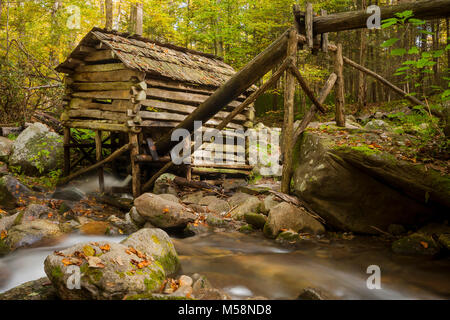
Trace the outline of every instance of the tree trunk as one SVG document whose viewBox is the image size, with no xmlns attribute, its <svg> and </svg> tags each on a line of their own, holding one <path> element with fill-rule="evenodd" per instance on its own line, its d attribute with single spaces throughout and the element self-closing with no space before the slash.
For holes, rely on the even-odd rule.
<svg viewBox="0 0 450 320">
<path fill-rule="evenodd" d="M 109 30 L 112 30 L 113 28 L 113 1 L 111 0 L 105 0 L 105 9 L 106 21 L 105 28 Z"/>
<path fill-rule="evenodd" d="M 335 116 L 337 125 L 341 127 L 345 127 L 345 118 L 344 114 L 345 100 L 345 84 L 343 74 L 343 61 L 342 48 L 342 44 L 338 43 L 337 46 L 337 50 L 335 54 L 335 72 L 337 76 L 336 95 L 335 103 L 336 107 L 336 114 Z"/>
<path fill-rule="evenodd" d="M 367 103 L 366 98 L 366 92 L 367 88 L 366 83 L 366 77 L 363 72 L 359 72 L 358 83 L 358 114 L 362 111 L 366 104 Z M 360 65 L 365 65 L 365 63 L 367 52 L 367 33 L 366 29 L 360 29 L 360 52 L 359 57 Z M 362 0 L 362 9 L 365 10 L 366 8 L 366 1 Z"/>
</svg>

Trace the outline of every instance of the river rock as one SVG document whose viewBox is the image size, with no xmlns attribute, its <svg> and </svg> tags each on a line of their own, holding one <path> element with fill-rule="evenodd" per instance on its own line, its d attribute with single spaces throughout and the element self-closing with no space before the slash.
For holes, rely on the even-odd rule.
<svg viewBox="0 0 450 320">
<path fill-rule="evenodd" d="M 8 168 L 6 164 L 2 162 L 0 162 L 0 177 L 2 177 L 9 174 Z"/>
<path fill-rule="evenodd" d="M 30 281 L 20 285 L 3 293 L 0 293 L 0 300 L 19 300 L 23 301 L 30 300 L 51 300 L 49 301 L 57 300 L 57 296 L 56 291 L 47 277 L 44 277 L 37 280 Z"/>
<path fill-rule="evenodd" d="M 155 226 L 160 228 L 185 227 L 190 222 L 194 222 L 197 216 L 194 214 L 187 208 L 177 202 L 166 200 L 157 195 L 149 193 L 145 193 L 134 201 L 135 206 L 139 214 Z"/>
<path fill-rule="evenodd" d="M 316 288 L 305 288 L 302 292 L 298 297 L 297 300 L 327 300 L 327 295 L 320 290 Z"/>
<path fill-rule="evenodd" d="M 56 240 L 63 235 L 62 231 L 60 230 L 59 225 L 50 221 L 46 220 L 38 219 L 39 220 L 27 221 L 22 223 L 18 225 L 13 226 L 8 232 L 7 236 L 4 241 L 11 251 L 15 250 L 19 248 L 27 247 L 45 243 Z"/>
<path fill-rule="evenodd" d="M 63 144 L 62 137 L 53 132 L 50 132 L 48 127 L 40 123 L 34 123 L 22 132 L 14 142 L 9 160 L 9 166 L 19 167 L 22 172 L 28 175 L 33 175 L 37 176 L 49 173 L 50 171 L 62 168 L 63 162 Z"/>
<path fill-rule="evenodd" d="M 265 224 L 267 220 L 267 217 L 264 215 L 256 213 L 245 213 L 244 216 L 246 222 L 251 225 L 257 229 L 263 229 Z"/>
<path fill-rule="evenodd" d="M 384 121 L 379 119 L 377 120 L 372 120 L 367 123 L 364 128 L 368 130 L 383 130 L 388 131 L 392 129 L 391 126 Z"/>
<path fill-rule="evenodd" d="M 364 149 L 336 146 L 335 137 L 327 134 L 307 133 L 303 134 L 296 147 L 294 166 L 293 185 L 294 193 L 303 200 L 319 215 L 326 220 L 327 224 L 337 229 L 359 233 L 372 234 L 378 234 L 374 227 L 386 231 L 391 224 L 399 224 L 405 226 L 421 225 L 436 216 L 450 212 L 450 196 L 449 179 L 430 169 L 426 170 L 422 166 L 398 160 L 389 154 L 379 151 L 372 151 L 368 148 Z"/>
<path fill-rule="evenodd" d="M 195 223 L 189 223 L 183 231 L 184 235 L 188 237 L 197 236 L 195 235 L 205 234 L 209 232 L 210 232 L 210 228 L 207 226 L 203 224 Z"/>
<path fill-rule="evenodd" d="M 208 197 L 203 197 L 199 202 L 198 204 L 202 206 L 207 206 L 210 211 L 216 213 L 222 213 L 227 212 L 230 210 L 230 206 L 227 201 L 220 199 L 215 196 L 206 196 Z"/>
<path fill-rule="evenodd" d="M 402 238 L 396 241 L 392 245 L 392 249 L 395 253 L 403 255 L 425 255 L 432 256 L 436 255 L 439 251 L 439 246 L 434 239 L 430 236 L 418 233 L 415 233 L 408 236 Z"/>
<path fill-rule="evenodd" d="M 180 265 L 177 253 L 171 240 L 167 233 L 161 229 L 153 228 L 151 229 L 142 229 L 131 235 L 120 243 L 126 246 L 130 246 L 140 251 L 148 256 L 152 256 L 163 268 L 166 274 L 169 275 L 173 274 L 179 269 Z"/>
<path fill-rule="evenodd" d="M 15 224 L 20 222 L 20 213 L 16 213 L 16 214 L 8 216 L 4 216 L 1 218 L 0 219 L 0 232 L 5 230 L 6 231 L 7 231 Z"/>
<path fill-rule="evenodd" d="M 20 199 L 26 198 L 34 194 L 28 187 L 27 187 L 21 183 L 16 179 L 9 175 L 7 175 L 0 178 L 0 208 L 7 209 L 13 209 L 17 206 Z"/>
<path fill-rule="evenodd" d="M 64 200 L 78 202 L 86 198 L 86 194 L 81 190 L 78 188 L 72 186 L 70 187 L 57 187 L 55 191 L 52 196 L 53 199 Z"/>
<path fill-rule="evenodd" d="M 268 195 L 270 196 L 265 197 L 262 203 L 261 209 L 261 213 L 268 215 L 271 209 L 279 204 L 280 202 L 276 200 L 276 196 L 272 195 Z"/>
<path fill-rule="evenodd" d="M 237 220 L 241 220 L 243 219 L 245 214 L 248 213 L 260 213 L 262 204 L 258 197 L 252 196 L 250 196 L 245 200 L 237 207 L 230 212 L 232 218 Z"/>
<path fill-rule="evenodd" d="M 306 212 L 304 210 L 285 202 L 283 202 L 270 210 L 267 222 L 264 227 L 264 234 L 270 238 L 276 238 L 282 229 L 287 229 L 296 232 L 301 232 L 315 234 L 323 234 L 325 230 L 324 226 L 318 221 L 312 217 Z"/>
<path fill-rule="evenodd" d="M 121 219 L 115 216 L 116 215 L 112 215 L 108 217 L 107 221 L 113 226 L 119 229 L 125 234 L 131 234 L 139 230 L 139 228 L 131 219 L 127 221 L 126 219 Z"/>
<path fill-rule="evenodd" d="M 204 194 L 203 191 L 199 191 L 197 192 L 188 194 L 184 196 L 183 197 L 181 200 L 184 204 L 191 205 L 189 204 L 194 204 L 198 205 Z"/>
<path fill-rule="evenodd" d="M 146 221 L 139 213 L 136 208 L 137 207 L 132 207 L 129 213 L 128 213 L 131 219 L 137 226 L 142 227 L 146 222 Z"/>
<path fill-rule="evenodd" d="M 228 201 L 231 207 L 239 206 L 240 205 L 246 201 L 247 199 L 251 197 L 251 195 L 244 193 L 238 192 L 228 199 Z"/>
<path fill-rule="evenodd" d="M 52 211 L 48 206 L 37 204 L 30 204 L 26 209 L 21 212 L 21 222 L 29 221 L 38 219 L 43 218 L 47 218 L 50 213 L 53 213 L 53 209 Z"/>
<path fill-rule="evenodd" d="M 158 195 L 163 194 L 171 194 L 177 196 L 178 194 L 177 190 L 172 181 L 176 176 L 172 174 L 168 173 L 166 173 L 162 175 L 155 181 L 153 192 L 153 193 Z"/>
<path fill-rule="evenodd" d="M 13 142 L 7 138 L 3 137 L 0 136 L 0 161 L 4 161 L 7 162 L 12 150 Z"/>
<path fill-rule="evenodd" d="M 159 289 L 165 277 L 165 272 L 162 266 L 151 257 L 134 250 L 126 245 L 102 241 L 97 243 L 83 243 L 57 253 L 49 254 L 44 263 L 45 272 L 55 288 L 59 297 L 68 300 L 114 300 L 123 299 L 126 295 L 151 293 Z M 74 283 L 72 278 L 79 271 L 80 278 L 79 289 L 71 287 Z"/>
</svg>

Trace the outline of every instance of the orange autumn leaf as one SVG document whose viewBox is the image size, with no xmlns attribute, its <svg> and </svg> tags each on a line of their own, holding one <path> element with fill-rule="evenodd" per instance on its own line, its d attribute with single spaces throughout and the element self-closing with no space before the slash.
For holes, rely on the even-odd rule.
<svg viewBox="0 0 450 320">
<path fill-rule="evenodd" d="M 163 213 L 169 213 L 169 209 L 168 208 L 164 208 L 163 211 Z"/>
<path fill-rule="evenodd" d="M 53 213 L 49 213 L 48 216 L 48 218 L 52 218 L 53 217 Z"/>
<path fill-rule="evenodd" d="M 429 244 L 427 242 L 421 241 L 420 243 L 426 250 L 428 248 Z"/>
<path fill-rule="evenodd" d="M 0 240 L 2 240 L 6 238 L 7 236 L 7 231 L 6 230 L 2 230 L 0 234 Z"/>
<path fill-rule="evenodd" d="M 107 244 L 103 246 L 100 246 L 100 249 L 103 251 L 110 251 L 110 246 L 111 245 Z"/>
</svg>

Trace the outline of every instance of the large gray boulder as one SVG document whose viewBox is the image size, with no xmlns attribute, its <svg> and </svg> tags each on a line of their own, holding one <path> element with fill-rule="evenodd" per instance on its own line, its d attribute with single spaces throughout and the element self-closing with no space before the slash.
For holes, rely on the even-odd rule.
<svg viewBox="0 0 450 320">
<path fill-rule="evenodd" d="M 120 243 L 126 246 L 130 246 L 155 259 L 163 268 L 166 274 L 169 275 L 173 274 L 179 269 L 180 265 L 177 253 L 171 240 L 167 233 L 160 229 L 154 228 L 146 228 L 138 231 L 131 235 Z"/>
<path fill-rule="evenodd" d="M 220 199 L 215 196 L 206 196 L 199 201 L 198 204 L 202 206 L 207 206 L 210 211 L 216 213 L 222 213 L 227 212 L 230 210 L 230 206 L 227 201 Z"/>
<path fill-rule="evenodd" d="M 114 300 L 123 299 L 126 295 L 152 293 L 160 288 L 165 278 L 165 272 L 161 264 L 156 262 L 153 257 L 149 256 L 135 248 L 120 244 L 102 241 L 97 243 L 84 243 L 50 255 L 45 259 L 44 266 L 45 272 L 55 288 L 59 297 L 68 300 Z M 79 277 L 79 285 L 77 288 L 75 280 L 77 273 Z"/>
<path fill-rule="evenodd" d="M 366 147 L 341 147 L 335 144 L 335 136 L 324 134 L 320 135 L 308 132 L 303 135 L 296 147 L 294 161 L 293 192 L 302 199 L 307 202 L 314 211 L 326 220 L 327 224 L 340 230 L 371 234 L 379 233 L 375 229 L 387 230 L 390 224 L 398 224 L 408 226 L 420 225 L 437 215 L 448 214 L 450 206 L 450 179 L 430 169 L 426 170 L 422 166 L 398 160 L 389 154 Z"/>
<path fill-rule="evenodd" d="M 45 174 L 53 170 L 56 170 L 62 168 L 63 160 L 63 140 L 59 135 L 53 132 L 50 132 L 48 127 L 40 123 L 34 123 L 21 133 L 13 145 L 11 154 L 9 158 L 9 165 L 15 167 L 20 168 L 20 171 L 28 175 L 32 175 L 37 176 Z"/>
<path fill-rule="evenodd" d="M 156 227 L 161 228 L 185 227 L 190 222 L 194 222 L 197 217 L 190 209 L 177 202 L 167 200 L 157 195 L 149 193 L 146 193 L 134 200 L 134 204 L 138 213 L 146 220 Z"/>
<path fill-rule="evenodd" d="M 295 232 L 300 232 L 314 234 L 323 234 L 325 230 L 324 226 L 318 221 L 312 217 L 306 212 L 300 208 L 286 202 L 283 202 L 271 209 L 266 223 L 264 227 L 264 234 L 270 238 L 276 238 L 279 233 L 284 229 L 291 230 Z"/>
<path fill-rule="evenodd" d="M 239 220 L 243 220 L 246 213 L 258 213 L 260 212 L 262 207 L 262 203 L 257 196 L 250 196 L 247 198 L 240 204 L 230 212 L 231 217 L 234 219 Z"/>
<path fill-rule="evenodd" d="M 9 175 L 7 175 L 0 178 L 0 208 L 5 209 L 14 209 L 18 205 L 20 200 L 22 200 L 27 197 L 33 195 L 33 192 L 27 187 L 21 183 L 15 178 Z"/>
<path fill-rule="evenodd" d="M 0 300 L 22 300 L 35 300 L 46 301 L 50 300 L 52 301 L 57 299 L 56 291 L 47 277 L 46 277 L 31 281 L 22 284 L 3 293 L 0 293 Z M 0 277 L 1 279 L 1 272 Z"/>
<path fill-rule="evenodd" d="M 4 161 L 7 162 L 12 150 L 13 142 L 7 138 L 3 137 L 0 136 L 0 161 Z"/>
</svg>

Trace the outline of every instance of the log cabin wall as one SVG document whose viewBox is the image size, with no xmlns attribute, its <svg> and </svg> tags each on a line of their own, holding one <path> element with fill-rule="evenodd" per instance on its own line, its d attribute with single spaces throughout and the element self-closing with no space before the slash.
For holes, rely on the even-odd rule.
<svg viewBox="0 0 450 320">
<path fill-rule="evenodd" d="M 219 87 L 235 73 L 233 69 L 215 56 L 165 44 L 161 44 L 139 37 L 131 37 L 125 34 L 94 28 L 81 42 L 68 59 L 56 69 L 66 74 L 66 108 L 61 120 L 66 128 L 78 128 L 112 132 L 133 133 L 139 132 L 139 155 L 145 155 L 149 153 L 144 146 L 148 138 L 155 140 L 177 125 L 189 115 Z M 227 166 L 222 163 L 215 144 L 206 144 L 193 155 L 193 166 L 202 166 L 208 170 L 196 170 L 200 173 L 204 172 L 232 168 L 230 161 L 236 169 L 242 169 L 245 173 L 252 168 L 247 165 L 246 149 L 234 145 L 237 139 L 245 139 L 244 135 L 234 132 L 234 130 L 244 131 L 253 125 L 254 110 L 252 105 L 244 112 L 236 116 L 224 132 L 224 143 L 229 145 L 223 147 L 227 162 Z M 239 97 L 205 124 L 206 128 L 215 126 L 246 99 L 253 88 L 249 92 Z M 211 155 L 211 160 L 202 158 L 207 155 Z"/>
</svg>

